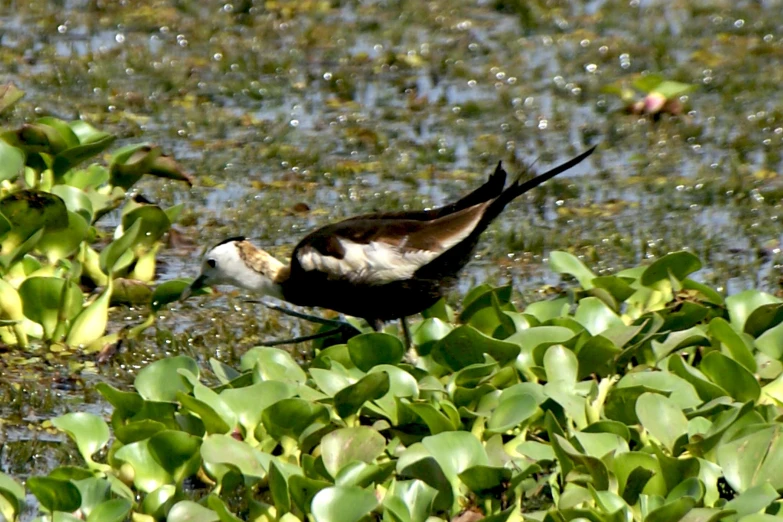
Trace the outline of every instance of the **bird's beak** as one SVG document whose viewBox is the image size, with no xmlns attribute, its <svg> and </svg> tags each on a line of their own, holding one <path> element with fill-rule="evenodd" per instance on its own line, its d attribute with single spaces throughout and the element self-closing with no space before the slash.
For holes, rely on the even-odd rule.
<svg viewBox="0 0 783 522">
<path fill-rule="evenodd" d="M 202 274 L 197 277 L 189 286 L 184 289 L 180 297 L 180 301 L 183 301 L 190 297 L 193 292 L 202 288 L 205 286 L 206 276 Z"/>
</svg>

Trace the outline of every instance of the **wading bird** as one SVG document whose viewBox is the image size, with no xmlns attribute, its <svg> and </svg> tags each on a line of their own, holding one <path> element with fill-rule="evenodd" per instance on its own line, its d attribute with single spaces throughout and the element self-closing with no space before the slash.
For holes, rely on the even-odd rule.
<svg viewBox="0 0 783 522">
<path fill-rule="evenodd" d="M 531 189 L 578 164 L 593 152 L 594 147 L 569 161 L 525 182 L 518 178 L 506 188 L 506 174 L 500 163 L 485 184 L 456 202 L 437 209 L 370 214 L 355 217 L 317 229 L 300 241 L 293 251 L 290 263 L 286 265 L 241 237 L 228 238 L 206 252 L 199 275 L 181 295 L 184 300 L 195 290 L 207 286 L 227 284 L 303 306 L 327 308 L 347 315 L 365 319 L 377 331 L 385 321 L 401 319 L 409 347 L 410 339 L 404 319 L 425 310 L 439 300 L 456 281 L 459 271 L 469 262 L 481 234 L 511 201 Z M 321 323 L 342 324 L 278 308 L 272 308 Z M 287 341 L 292 342 L 314 338 L 309 336 Z"/>
</svg>

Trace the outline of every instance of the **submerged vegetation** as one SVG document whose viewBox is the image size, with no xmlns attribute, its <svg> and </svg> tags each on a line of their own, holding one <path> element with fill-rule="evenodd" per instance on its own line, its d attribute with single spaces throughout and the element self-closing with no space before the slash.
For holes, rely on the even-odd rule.
<svg viewBox="0 0 783 522">
<path fill-rule="evenodd" d="M 5 3 L 0 18 L 0 433 L 0 520 L 277 520 L 425 522 L 429 516 L 457 520 L 710 521 L 758 522 L 783 518 L 779 466 L 783 371 L 783 273 L 781 259 L 783 108 L 781 101 L 783 38 L 778 2 L 706 0 L 695 2 L 585 1 L 347 1 L 33 0 Z M 259 346 L 262 340 L 306 333 L 298 321 L 256 309 L 235 292 L 173 305 L 196 266 L 201 246 L 242 233 L 283 259 L 297 237 L 327 222 L 371 211 L 434 206 L 477 186 L 501 158 L 511 172 L 556 162 L 600 140 L 601 146 L 589 165 L 541 187 L 513 206 L 487 234 L 455 293 L 414 324 L 415 353 L 405 354 L 392 326 L 336 345 L 310 344 L 288 351 Z"/>
</svg>

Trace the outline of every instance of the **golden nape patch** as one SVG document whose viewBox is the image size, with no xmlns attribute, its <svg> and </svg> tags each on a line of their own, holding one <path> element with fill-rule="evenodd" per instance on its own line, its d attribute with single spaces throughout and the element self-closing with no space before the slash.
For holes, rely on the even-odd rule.
<svg viewBox="0 0 783 522">
<path fill-rule="evenodd" d="M 266 276 L 274 282 L 286 275 L 287 269 L 281 262 L 266 252 L 257 248 L 248 241 L 242 241 L 237 243 L 237 247 L 240 257 L 245 264 L 255 271 Z"/>
</svg>

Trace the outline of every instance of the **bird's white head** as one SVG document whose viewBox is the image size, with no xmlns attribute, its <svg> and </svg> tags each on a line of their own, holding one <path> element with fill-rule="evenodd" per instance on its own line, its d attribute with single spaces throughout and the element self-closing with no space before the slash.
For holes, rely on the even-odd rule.
<svg viewBox="0 0 783 522">
<path fill-rule="evenodd" d="M 196 278 L 183 292 L 181 299 L 187 299 L 193 291 L 201 288 L 224 284 L 231 285 L 251 291 L 258 294 L 281 298 L 280 282 L 286 269 L 283 264 L 266 252 L 257 248 L 242 237 L 234 237 L 222 241 L 207 251 L 203 258 L 200 274 Z"/>
</svg>

